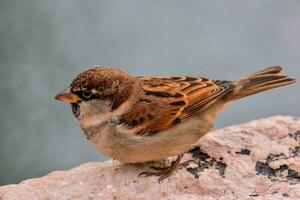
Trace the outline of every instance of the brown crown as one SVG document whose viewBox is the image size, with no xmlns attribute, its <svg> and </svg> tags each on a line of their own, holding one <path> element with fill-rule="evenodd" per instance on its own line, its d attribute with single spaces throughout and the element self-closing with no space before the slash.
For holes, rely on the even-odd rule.
<svg viewBox="0 0 300 200">
<path fill-rule="evenodd" d="M 71 92 L 77 92 L 86 89 L 92 90 L 93 89 L 98 92 L 97 96 L 101 97 L 103 99 L 108 99 L 112 101 L 114 105 L 112 106 L 115 108 L 122 104 L 122 103 L 128 99 L 131 93 L 133 84 L 135 83 L 135 79 L 127 74 L 116 68 L 109 68 L 101 66 L 95 66 L 81 73 L 72 81 L 71 86 Z"/>
</svg>

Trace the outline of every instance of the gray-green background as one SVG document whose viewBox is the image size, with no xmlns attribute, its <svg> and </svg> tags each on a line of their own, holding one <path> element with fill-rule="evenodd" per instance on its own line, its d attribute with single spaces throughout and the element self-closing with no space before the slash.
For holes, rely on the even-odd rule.
<svg viewBox="0 0 300 200">
<path fill-rule="evenodd" d="M 150 1 L 130 0 L 0 0 L 0 185 L 19 182 L 24 179 L 44 175 L 51 171 L 68 169 L 85 162 L 105 160 L 106 159 L 93 149 L 81 135 L 81 131 L 72 116 L 68 105 L 55 101 L 52 97 L 60 90 L 67 86 L 75 75 L 93 64 L 116 66 L 133 75 L 178 75 L 203 76 L 221 79 L 236 79 L 244 75 L 271 65 L 284 65 L 287 74 L 300 79 L 300 0 L 229 0 L 223 1 L 201 0 L 156 0 Z M 235 124 L 262 117 L 281 114 L 299 116 L 300 110 L 299 101 L 300 91 L 299 84 L 250 97 L 239 101 L 221 114 L 216 126 L 220 127 Z"/>
</svg>

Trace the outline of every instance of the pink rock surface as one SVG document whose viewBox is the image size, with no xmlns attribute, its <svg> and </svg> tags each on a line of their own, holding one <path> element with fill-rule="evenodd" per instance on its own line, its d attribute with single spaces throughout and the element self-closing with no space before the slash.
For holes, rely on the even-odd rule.
<svg viewBox="0 0 300 200">
<path fill-rule="evenodd" d="M 170 177 L 159 183 L 156 177 L 137 177 L 141 171 L 149 171 L 149 165 L 123 165 L 115 161 L 91 163 L 86 163 L 68 171 L 61 171 L 53 172 L 44 177 L 26 180 L 18 184 L 0 187 L 0 200 L 13 199 L 84 199 L 131 199 L 135 200 L 154 199 L 177 199 L 188 200 L 201 199 L 205 200 L 224 199 L 300 199 L 300 118 L 279 116 L 252 121 L 248 123 L 229 127 L 211 132 L 201 139 L 193 149 L 185 155 L 184 159 L 189 159 L 193 157 L 199 164 L 191 164 L 188 168 L 178 170 Z"/>
</svg>

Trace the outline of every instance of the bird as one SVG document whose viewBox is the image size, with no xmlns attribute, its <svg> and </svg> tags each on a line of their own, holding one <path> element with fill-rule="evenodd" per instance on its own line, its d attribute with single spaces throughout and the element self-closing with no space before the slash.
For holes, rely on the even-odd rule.
<svg viewBox="0 0 300 200">
<path fill-rule="evenodd" d="M 153 171 L 140 173 L 140 175 L 151 176 L 159 176 L 160 181 L 170 176 L 179 166 L 187 166 L 186 162 L 180 163 L 182 157 L 197 141 L 212 129 L 218 114 L 229 104 L 241 98 L 267 90 L 295 83 L 295 79 L 282 75 L 282 66 L 273 66 L 234 81 L 218 80 L 201 77 L 179 76 L 162 77 L 144 76 L 132 76 L 116 68 L 96 65 L 77 75 L 68 87 L 57 94 L 55 99 L 71 104 L 72 112 L 88 141 L 102 154 L 126 164 L 143 163 L 165 159 L 174 156 L 178 156 L 169 166 L 157 169 Z"/>
</svg>

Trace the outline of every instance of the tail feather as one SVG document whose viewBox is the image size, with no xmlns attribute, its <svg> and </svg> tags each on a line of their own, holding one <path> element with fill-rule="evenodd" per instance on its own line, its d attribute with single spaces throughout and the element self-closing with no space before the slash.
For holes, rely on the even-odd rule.
<svg viewBox="0 0 300 200">
<path fill-rule="evenodd" d="M 257 72 L 247 77 L 255 76 L 266 75 L 276 74 L 278 75 L 282 74 L 283 69 L 281 68 L 283 67 L 277 66 L 271 66 L 273 67 L 269 67 L 263 70 Z"/>
<path fill-rule="evenodd" d="M 287 85 L 291 84 L 296 82 L 295 79 L 282 75 L 282 68 L 278 66 L 273 66 L 275 67 L 270 67 L 264 70 L 260 71 L 248 76 L 243 78 L 238 81 L 237 82 L 237 86 L 233 93 L 230 95 L 232 100 L 234 100 L 254 94 L 267 90 Z"/>
</svg>

